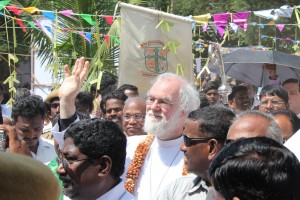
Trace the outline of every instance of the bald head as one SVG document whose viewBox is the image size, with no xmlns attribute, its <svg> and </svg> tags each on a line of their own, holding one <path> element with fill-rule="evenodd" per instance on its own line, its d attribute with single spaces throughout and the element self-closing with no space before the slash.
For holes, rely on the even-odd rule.
<svg viewBox="0 0 300 200">
<path fill-rule="evenodd" d="M 282 144 L 283 140 L 279 126 L 277 124 L 272 116 L 268 114 L 260 112 L 261 111 L 248 111 L 243 113 L 235 119 L 228 132 L 227 139 L 230 140 L 236 140 L 240 138 L 262 137 L 267 137 L 272 139 Z"/>
<path fill-rule="evenodd" d="M 56 178 L 49 168 L 43 164 L 29 157 L 22 156 L 17 154 L 5 153 L 0 153 L 0 176 L 2 180 L 0 183 L 0 187 L 3 192 L 0 193 L 0 199 L 23 199 L 38 200 L 42 199 L 47 200 L 58 200 L 61 193 L 61 190 L 58 182 Z"/>
</svg>

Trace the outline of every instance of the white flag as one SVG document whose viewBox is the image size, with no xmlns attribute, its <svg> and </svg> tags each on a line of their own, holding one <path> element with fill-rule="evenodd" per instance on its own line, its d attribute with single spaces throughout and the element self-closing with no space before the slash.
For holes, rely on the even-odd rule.
<svg viewBox="0 0 300 200">
<path fill-rule="evenodd" d="M 190 19 L 146 8 L 123 3 L 119 3 L 121 10 L 121 31 L 120 40 L 121 38 L 120 53 L 119 80 L 119 86 L 126 83 L 138 86 L 140 94 L 145 95 L 149 89 L 151 80 L 161 73 L 170 72 L 176 73 L 177 66 L 183 66 L 183 74 L 186 79 L 192 82 L 194 78 L 193 75 L 192 38 L 192 22 Z M 160 28 L 155 28 L 163 19 L 169 26 L 169 32 L 165 32 Z M 176 49 L 176 55 L 167 49 L 163 49 L 166 44 L 169 44 L 170 49 Z"/>
</svg>

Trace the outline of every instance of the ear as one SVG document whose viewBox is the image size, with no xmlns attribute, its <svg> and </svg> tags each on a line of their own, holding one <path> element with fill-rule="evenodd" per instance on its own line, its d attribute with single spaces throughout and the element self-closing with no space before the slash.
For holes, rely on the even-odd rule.
<svg viewBox="0 0 300 200">
<path fill-rule="evenodd" d="M 110 174 L 111 169 L 112 165 L 112 161 L 110 157 L 106 155 L 102 156 L 99 160 L 98 171 L 98 176 L 106 176 Z"/>
<path fill-rule="evenodd" d="M 215 139 L 211 139 L 210 141 L 209 139 L 208 146 L 209 149 L 208 154 L 208 159 L 211 160 L 212 160 L 219 150 L 220 149 L 218 141 Z"/>
<path fill-rule="evenodd" d="M 287 110 L 289 110 L 289 103 L 286 103 L 285 105 Z"/>
<path fill-rule="evenodd" d="M 232 100 L 228 100 L 228 105 L 231 109 L 232 108 L 234 101 Z"/>
</svg>

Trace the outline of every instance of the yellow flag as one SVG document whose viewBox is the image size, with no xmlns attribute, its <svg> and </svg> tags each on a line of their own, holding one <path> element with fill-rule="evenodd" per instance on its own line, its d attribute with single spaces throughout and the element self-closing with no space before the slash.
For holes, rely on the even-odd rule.
<svg viewBox="0 0 300 200">
<path fill-rule="evenodd" d="M 32 14 L 37 11 L 39 11 L 39 9 L 35 7 L 29 7 L 25 8 L 22 8 L 22 10 L 23 10 L 31 14 Z"/>
<path fill-rule="evenodd" d="M 193 20 L 195 20 L 196 23 L 207 24 L 209 19 L 211 18 L 211 16 L 208 12 L 207 14 L 195 16 L 192 16 Z"/>
</svg>

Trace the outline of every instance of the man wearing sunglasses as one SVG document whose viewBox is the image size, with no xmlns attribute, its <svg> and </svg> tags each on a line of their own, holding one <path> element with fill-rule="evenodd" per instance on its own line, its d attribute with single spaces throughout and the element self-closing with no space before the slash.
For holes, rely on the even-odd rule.
<svg viewBox="0 0 300 200">
<path fill-rule="evenodd" d="M 82 200 L 91 199 L 116 199 L 125 200 L 134 199 L 134 197 L 125 190 L 124 185 L 120 177 L 124 171 L 124 167 L 126 155 L 126 137 L 117 124 L 111 121 L 93 118 L 95 119 L 86 119 L 72 125 L 66 131 L 64 137 L 64 144 L 58 157 L 59 165 L 57 169 L 58 174 L 63 183 L 63 190 L 65 195 L 71 199 L 78 199 Z"/>
<path fill-rule="evenodd" d="M 208 170 L 210 162 L 223 146 L 228 130 L 235 115 L 231 110 L 220 105 L 213 106 L 205 107 L 194 111 L 189 114 L 184 126 L 183 134 L 184 142 L 181 146 L 181 151 L 184 152 L 187 169 L 192 174 L 178 179 L 174 181 L 165 188 L 155 199 L 159 200 L 170 199 L 176 199 L 180 200 L 187 199 L 205 199 L 208 191 L 211 184 L 208 177 Z"/>
</svg>

